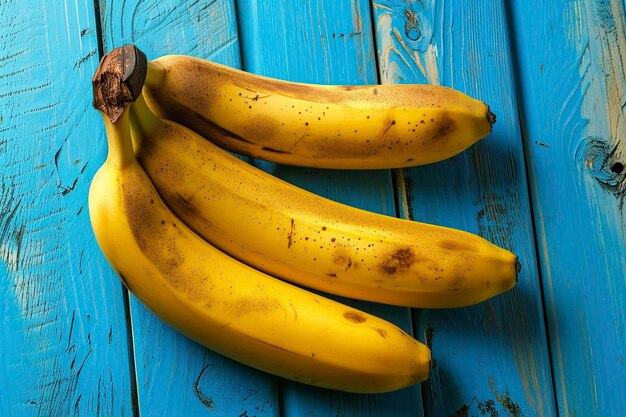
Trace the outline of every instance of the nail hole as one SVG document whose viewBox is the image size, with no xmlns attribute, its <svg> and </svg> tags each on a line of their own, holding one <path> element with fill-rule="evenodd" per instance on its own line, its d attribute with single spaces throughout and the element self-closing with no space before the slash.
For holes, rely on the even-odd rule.
<svg viewBox="0 0 626 417">
<path fill-rule="evenodd" d="M 409 39 L 413 41 L 417 41 L 421 36 L 421 32 L 419 28 L 417 27 L 412 27 L 407 30 L 406 29 L 406 34 Z"/>
<path fill-rule="evenodd" d="M 612 164 L 610 168 L 610 169 L 613 173 L 620 174 L 624 171 L 624 164 L 620 162 L 615 162 L 617 163 Z"/>
</svg>

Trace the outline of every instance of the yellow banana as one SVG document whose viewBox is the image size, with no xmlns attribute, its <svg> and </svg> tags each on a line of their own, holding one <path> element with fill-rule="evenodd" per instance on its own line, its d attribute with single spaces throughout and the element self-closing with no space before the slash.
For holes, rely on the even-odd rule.
<svg viewBox="0 0 626 417">
<path fill-rule="evenodd" d="M 169 210 L 136 159 L 132 145 L 129 113 L 125 103 L 134 89 L 125 85 L 132 53 L 118 51 L 104 58 L 94 79 L 96 108 L 102 109 L 109 147 L 108 157 L 93 179 L 89 193 L 89 211 L 95 236 L 104 255 L 133 294 L 164 321 L 192 339 L 228 357 L 273 374 L 322 387 L 355 392 L 385 392 L 421 382 L 429 374 L 430 350 L 389 322 L 304 290 L 264 274 L 230 257 L 212 246 L 192 231 Z"/>
<path fill-rule="evenodd" d="M 464 306 L 477 303 L 509 289 L 515 285 L 519 265 L 514 254 L 470 233 L 377 214 L 338 203 L 306 191 L 270 175 L 237 158 L 181 125 L 155 116 L 140 95 L 131 110 L 134 149 L 141 164 L 170 208 L 190 227 L 217 247 L 244 262 L 270 274 L 308 287 L 348 297 L 404 306 L 436 308 Z"/>
<path fill-rule="evenodd" d="M 433 163 L 454 156 L 490 133 L 495 116 L 485 104 L 453 89 L 429 85 L 326 86 L 283 81 L 253 74 L 201 59 L 180 55 L 168 55 L 149 62 L 145 91 L 146 101 L 156 114 L 188 126 L 220 146 L 234 152 L 274 162 L 311 167 L 353 169 L 397 168 Z"/>
</svg>

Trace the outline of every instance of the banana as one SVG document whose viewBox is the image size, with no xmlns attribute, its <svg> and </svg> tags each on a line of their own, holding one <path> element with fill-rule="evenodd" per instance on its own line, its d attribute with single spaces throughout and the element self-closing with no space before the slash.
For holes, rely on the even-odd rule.
<svg viewBox="0 0 626 417">
<path fill-rule="evenodd" d="M 470 233 L 369 212 L 335 202 L 304 190 L 279 179 L 237 158 L 180 124 L 160 118 L 153 114 L 140 93 L 131 110 L 133 145 L 138 159 L 168 206 L 188 225 L 212 244 L 236 258 L 271 275 L 311 288 L 347 297 L 403 306 L 435 308 L 468 306 L 477 303 L 512 288 L 516 283 L 519 264 L 514 254 Z"/>
<path fill-rule="evenodd" d="M 495 117 L 487 105 L 458 91 L 441 86 L 408 84 L 355 86 L 330 86 L 289 82 L 260 76 L 194 57 L 168 54 L 148 63 L 148 77 L 144 88 L 146 101 L 157 115 L 187 126 L 224 148 L 237 153 L 278 163 L 319 168 L 363 169 L 401 168 L 437 162 L 454 156 L 490 133 Z"/>
<path fill-rule="evenodd" d="M 126 101 L 133 88 L 124 85 L 130 58 L 125 52 L 104 57 L 93 83 L 97 90 L 94 106 L 102 110 L 108 141 L 108 157 L 93 178 L 89 193 L 89 211 L 95 237 L 105 257 L 131 292 L 161 319 L 192 339 L 230 358 L 275 375 L 318 386 L 352 392 L 386 392 L 420 382 L 427 378 L 430 364 L 430 350 L 394 325 L 381 319 L 271 277 L 236 260 L 217 249 L 196 234 L 168 208 L 137 161 L 132 146 L 130 117 Z M 111 61 L 123 61 L 116 67 Z"/>
</svg>

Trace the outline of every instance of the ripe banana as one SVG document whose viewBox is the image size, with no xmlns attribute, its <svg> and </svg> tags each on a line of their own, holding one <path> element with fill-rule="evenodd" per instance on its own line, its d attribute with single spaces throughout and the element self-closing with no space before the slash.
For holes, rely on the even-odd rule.
<svg viewBox="0 0 626 417">
<path fill-rule="evenodd" d="M 470 233 L 376 214 L 334 202 L 296 187 L 246 163 L 181 125 L 155 116 L 140 95 L 131 109 L 133 145 L 138 159 L 167 205 L 190 227 L 217 247 L 249 265 L 273 275 L 308 287 L 343 296 L 403 306 L 435 308 L 465 306 L 477 303 L 510 289 L 516 282 L 519 263 L 514 254 Z"/>
<path fill-rule="evenodd" d="M 385 392 L 421 382 L 429 374 L 430 350 L 389 322 L 288 284 L 245 265 L 216 249 L 192 231 L 169 210 L 136 160 L 131 145 L 129 116 L 123 113 L 115 124 L 104 116 L 109 144 L 109 156 L 97 173 L 90 188 L 89 207 L 94 233 L 106 258 L 132 293 L 161 319 L 194 340 L 228 357 L 270 373 L 301 382 L 334 389 L 355 392 Z"/>
<path fill-rule="evenodd" d="M 454 156 L 490 133 L 495 116 L 485 104 L 453 89 L 440 86 L 424 85 L 326 86 L 283 81 L 249 73 L 212 62 L 188 56 L 167 55 L 148 63 L 148 77 L 144 88 L 146 101 L 156 114 L 188 126 L 220 146 L 234 152 L 278 163 L 311 167 L 351 169 L 397 168 L 433 163 Z"/>
</svg>

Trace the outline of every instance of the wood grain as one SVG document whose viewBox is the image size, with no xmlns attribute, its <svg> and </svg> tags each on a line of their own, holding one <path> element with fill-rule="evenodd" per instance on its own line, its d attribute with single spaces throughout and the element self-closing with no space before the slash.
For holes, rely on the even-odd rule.
<svg viewBox="0 0 626 417">
<path fill-rule="evenodd" d="M 132 322 L 141 416 L 191 415 L 196 416 L 274 416 L 279 414 L 274 378 L 225 358 L 192 342 L 163 323 L 131 295 Z M 104 43 L 107 50 L 133 42 L 152 59 L 171 53 L 193 55 L 235 67 L 239 67 L 239 46 L 233 1 L 188 1 L 125 0 L 121 8 L 117 1 L 104 1 L 100 3 Z"/>
<path fill-rule="evenodd" d="M 0 2 L 0 208 L 0 296 L 3 305 L 0 329 L 0 416 L 133 415 L 134 382 L 130 367 L 128 339 L 121 285 L 106 264 L 95 242 L 89 220 L 87 197 L 91 178 L 104 159 L 106 144 L 99 115 L 91 106 L 91 76 L 98 62 L 96 29 L 92 2 L 79 0 L 64 9 L 45 1 L 22 2 Z"/>
<path fill-rule="evenodd" d="M 282 79 L 305 82 L 349 85 L 378 83 L 370 8 L 369 2 L 356 0 L 336 2 L 328 0 L 311 0 L 300 2 L 268 2 L 253 0 L 238 0 L 237 5 L 244 69 L 251 72 Z M 419 385 L 388 394 L 380 395 L 355 395 L 319 389 L 288 381 L 281 381 L 280 397 L 282 414 L 288 416 L 419 416 L 422 412 Z M 255 161 L 256 165 L 287 181 L 326 197 L 375 212 L 396 215 L 394 192 L 392 178 L 389 170 L 367 171 L 349 171 L 300 168 Z M 333 297 L 390 320 L 411 332 L 410 309 L 380 305 Z"/>
<path fill-rule="evenodd" d="M 626 218 L 624 203 L 626 192 L 626 173 L 623 168 L 626 156 L 626 21 L 623 1 L 598 1 L 512 2 L 511 19 L 514 24 L 525 139 L 534 209 L 559 412 L 560 416 L 607 415 L 623 415 L 626 405 L 623 384 L 626 379 L 626 300 Z"/>
<path fill-rule="evenodd" d="M 504 2 L 498 0 L 453 2 L 388 0 L 374 2 L 377 36 L 377 49 L 381 78 L 384 83 L 429 83 L 449 86 L 488 103 L 498 118 L 491 135 L 454 158 L 432 165 L 396 171 L 404 215 L 415 220 L 458 228 L 478 234 L 518 255 L 523 266 L 518 285 L 509 292 L 473 307 L 451 310 L 415 310 L 417 328 L 428 336 L 437 365 L 424 386 L 425 415 L 429 416 L 474 415 L 555 416 L 549 356 L 542 311 L 542 301 L 533 240 L 533 231 L 511 60 Z"/>
</svg>

